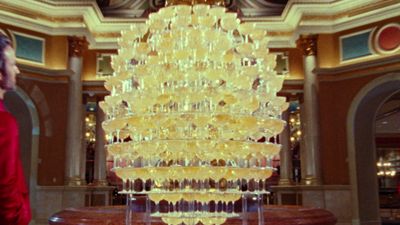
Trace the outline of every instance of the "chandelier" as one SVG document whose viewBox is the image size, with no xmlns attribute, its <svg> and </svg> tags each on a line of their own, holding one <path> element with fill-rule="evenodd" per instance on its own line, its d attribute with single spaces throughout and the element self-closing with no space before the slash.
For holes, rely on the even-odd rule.
<svg viewBox="0 0 400 225">
<path fill-rule="evenodd" d="M 396 171 L 394 167 L 391 162 L 388 161 L 383 159 L 384 158 L 380 157 L 378 162 L 377 163 L 377 167 L 378 173 L 377 171 L 377 176 L 382 177 L 392 177 L 396 176 Z"/>
<path fill-rule="evenodd" d="M 122 194 L 145 194 L 155 207 L 152 217 L 160 217 L 166 224 L 223 224 L 227 218 L 240 216 L 232 207 L 235 202 L 249 194 L 261 196 L 265 191 L 265 180 L 272 175 L 271 159 L 280 152 L 280 145 L 269 141 L 283 130 L 285 123 L 279 116 L 288 106 L 284 97 L 277 97 L 276 93 L 281 89 L 285 77 L 276 75 L 274 68 L 276 63 L 275 55 L 268 53 L 266 31 L 257 29 L 254 23 L 241 23 L 236 13 L 226 12 L 225 8 L 216 5 L 202 4 L 171 4 L 155 13 L 151 13 L 145 24 L 135 24 L 120 34 L 118 55 L 112 57 L 112 64 L 115 74 L 106 80 L 105 86 L 111 93 L 100 105 L 107 115 L 103 127 L 109 138 L 107 148 L 109 155 L 113 155 L 114 163 L 113 171 L 123 180 Z M 167 210 L 162 211 L 159 204 L 163 201 L 168 202 Z M 267 142 L 256 142 L 264 137 Z M 137 187 L 138 180 L 142 181 L 141 187 Z M 243 189 L 245 185 L 253 188 Z M 211 210 L 211 203 L 216 207 Z M 200 3 L 210 3 L 204 0 Z"/>
</svg>

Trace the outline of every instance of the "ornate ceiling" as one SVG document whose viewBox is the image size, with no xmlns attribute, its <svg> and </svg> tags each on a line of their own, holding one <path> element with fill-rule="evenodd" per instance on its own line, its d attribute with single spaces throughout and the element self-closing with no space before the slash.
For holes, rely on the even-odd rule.
<svg viewBox="0 0 400 225">
<path fill-rule="evenodd" d="M 121 30 L 125 29 L 133 23 L 143 23 L 149 13 L 162 6 L 164 0 L 25 0 L 0 0 L 0 23 L 33 30 L 50 35 L 70 35 L 85 36 L 90 43 L 89 48 L 94 49 L 113 49 L 117 48 L 116 42 Z M 255 22 L 258 27 L 267 30 L 270 38 L 269 47 L 276 48 L 288 48 L 293 47 L 300 34 L 334 33 L 390 18 L 399 16 L 400 8 L 400 0 L 388 0 L 382 1 L 370 0 L 236 0 L 227 0 L 228 9 L 239 13 L 242 20 L 248 22 Z"/>
<path fill-rule="evenodd" d="M 157 10 L 165 5 L 165 0 L 97 0 L 97 4 L 98 4 L 104 16 L 108 17 L 131 18 L 145 17 L 151 12 L 157 11 Z M 255 17 L 280 16 L 284 9 L 287 4 L 288 0 L 225 0 L 225 4 L 227 8 L 231 11 L 235 11 L 239 13 L 242 17 Z"/>
</svg>

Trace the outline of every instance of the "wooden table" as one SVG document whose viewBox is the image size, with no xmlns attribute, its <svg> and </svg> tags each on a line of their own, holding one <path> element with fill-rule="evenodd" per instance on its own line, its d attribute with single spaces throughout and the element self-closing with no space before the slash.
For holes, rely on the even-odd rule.
<svg viewBox="0 0 400 225">
<path fill-rule="evenodd" d="M 49 224 L 54 225 L 125 225 L 125 216 L 126 206 L 110 206 L 108 207 L 96 207 L 74 208 L 68 208 L 55 214 L 49 218 Z M 307 208 L 295 206 L 277 206 L 272 205 L 264 207 L 265 225 L 334 225 L 337 221 L 333 214 L 326 210 L 314 208 Z M 146 214 L 141 213 L 135 213 L 135 225 L 145 225 L 144 219 Z M 257 225 L 257 213 L 249 213 L 249 225 Z M 240 225 L 243 223 L 238 219 L 228 219 L 225 224 L 230 225 Z M 156 218 L 152 218 L 151 225 L 166 225 Z"/>
</svg>

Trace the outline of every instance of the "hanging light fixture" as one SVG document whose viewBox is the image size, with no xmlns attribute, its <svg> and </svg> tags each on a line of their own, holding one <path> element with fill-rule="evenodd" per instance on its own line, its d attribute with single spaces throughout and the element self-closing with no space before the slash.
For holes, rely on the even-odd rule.
<svg viewBox="0 0 400 225">
<path fill-rule="evenodd" d="M 256 28 L 254 23 L 241 23 L 236 13 L 226 12 L 222 1 L 167 1 L 168 6 L 150 15 L 146 23 L 133 25 L 120 36 L 118 55 L 111 59 L 115 74 L 106 80 L 105 86 L 111 93 L 100 105 L 107 114 L 107 119 L 102 126 L 110 138 L 107 149 L 114 159 L 114 171 L 123 181 L 122 193 L 131 194 L 139 193 L 145 194 L 158 206 L 162 199 L 170 203 L 169 212 L 161 212 L 160 207 L 151 216 L 160 217 L 166 224 L 223 224 L 227 218 L 239 216 L 233 210 L 233 203 L 249 192 L 261 195 L 265 192 L 264 182 L 273 172 L 270 162 L 273 156 L 279 153 L 280 144 L 267 142 L 261 143 L 256 141 L 263 137 L 267 140 L 281 132 L 286 123 L 279 116 L 288 106 L 284 97 L 277 97 L 276 93 L 281 89 L 285 77 L 276 75 L 274 71 L 275 63 L 275 55 L 268 53 L 266 32 Z M 210 205 L 212 201 L 224 205 L 223 209 L 211 212 Z M 254 189 L 243 191 L 242 186 L 251 182 L 255 185 Z M 144 186 L 139 190 L 134 184 L 139 178 Z"/>
</svg>

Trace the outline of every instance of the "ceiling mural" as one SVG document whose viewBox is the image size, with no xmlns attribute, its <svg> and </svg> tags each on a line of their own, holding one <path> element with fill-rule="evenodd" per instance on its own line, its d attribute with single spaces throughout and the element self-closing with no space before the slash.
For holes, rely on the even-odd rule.
<svg viewBox="0 0 400 225">
<path fill-rule="evenodd" d="M 276 16 L 280 16 L 285 8 L 288 1 L 289 0 L 237 0 L 237 5 L 244 17 L 257 17 Z"/>
<path fill-rule="evenodd" d="M 136 18 L 147 17 L 148 14 L 157 10 L 165 5 L 165 0 L 96 0 L 102 12 L 105 17 L 132 18 Z M 237 12 L 243 17 L 257 17 L 280 16 L 282 13 L 288 1 L 289 0 L 225 0 L 225 4 L 228 10 Z"/>
<path fill-rule="evenodd" d="M 148 14 L 150 7 L 149 0 L 97 0 L 97 2 L 102 12 L 105 17 L 112 17 L 133 18 L 144 17 Z"/>
</svg>

